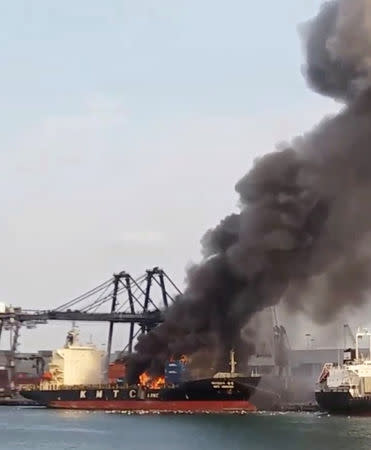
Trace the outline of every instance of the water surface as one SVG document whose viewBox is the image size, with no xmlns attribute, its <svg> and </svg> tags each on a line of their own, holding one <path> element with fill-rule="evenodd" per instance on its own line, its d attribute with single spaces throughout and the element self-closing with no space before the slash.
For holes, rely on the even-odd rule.
<svg viewBox="0 0 371 450">
<path fill-rule="evenodd" d="M 65 449 L 88 450 L 122 449 L 131 450 L 222 450 L 226 449 L 233 450 L 271 450 L 317 449 L 324 450 L 371 450 L 371 418 L 356 418 L 321 416 L 313 414 L 252 414 L 241 416 L 216 416 L 178 415 L 166 416 L 113 414 L 102 412 L 82 412 L 50 410 L 34 408 L 0 407 L 0 449 L 46 449 L 60 450 Z"/>
</svg>

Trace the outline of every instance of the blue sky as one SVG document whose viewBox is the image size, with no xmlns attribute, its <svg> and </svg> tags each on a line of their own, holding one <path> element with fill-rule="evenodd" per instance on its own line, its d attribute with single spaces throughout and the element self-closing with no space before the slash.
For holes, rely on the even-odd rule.
<svg viewBox="0 0 371 450">
<path fill-rule="evenodd" d="M 1 13 L 3 50 L 2 96 L 11 106 L 8 115 L 10 122 L 13 114 L 28 123 L 30 113 L 35 118 L 52 112 L 61 114 L 81 109 L 81 99 L 97 92 L 121 98 L 136 118 L 151 119 L 154 115 L 183 114 L 196 112 L 241 114 L 272 106 L 267 99 L 274 95 L 276 105 L 285 99 L 285 83 L 299 96 L 304 95 L 303 83 L 298 72 L 301 61 L 300 47 L 296 32 L 296 24 L 312 15 L 320 1 L 283 1 L 267 6 L 263 2 L 229 1 L 117 1 L 104 2 L 92 0 L 56 2 L 27 0 L 3 4 Z M 258 95 L 258 90 L 264 83 L 265 95 Z M 293 95 L 290 102 L 299 100 Z M 272 83 L 272 74 L 276 81 Z"/>
<path fill-rule="evenodd" d="M 105 2 L 99 0 L 51 2 L 47 0 L 16 0 L 0 5 L 0 76 L 0 130 L 2 141 L 0 152 L 0 198 L 3 212 L 0 217 L 1 275 L 0 297 L 6 302 L 27 307 L 55 306 L 106 279 L 112 272 L 124 269 L 136 274 L 153 265 L 163 266 L 181 285 L 185 266 L 199 257 L 199 241 L 203 232 L 237 207 L 234 183 L 250 168 L 254 158 L 274 149 L 277 142 L 290 139 L 308 129 L 326 114 L 338 110 L 338 105 L 313 93 L 307 88 L 300 71 L 303 58 L 296 26 L 315 14 L 321 2 L 316 0 L 283 0 L 276 2 L 189 0 L 112 0 Z M 50 328 L 33 332 L 31 348 L 40 348 L 48 338 L 48 347 L 60 344 L 68 324 L 52 324 L 58 332 L 50 336 Z M 104 339 L 103 331 L 96 331 L 95 339 Z"/>
</svg>

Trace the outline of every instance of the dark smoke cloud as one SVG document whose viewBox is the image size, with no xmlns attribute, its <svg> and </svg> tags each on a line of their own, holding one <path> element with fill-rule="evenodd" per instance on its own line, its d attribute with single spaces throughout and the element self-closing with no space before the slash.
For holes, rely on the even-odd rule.
<svg viewBox="0 0 371 450">
<path fill-rule="evenodd" d="M 232 347 L 242 345 L 241 330 L 257 312 L 283 301 L 293 310 L 303 310 L 320 322 L 328 321 L 346 306 L 364 303 L 371 286 L 371 251 L 369 246 L 371 227 L 371 95 L 369 89 L 369 62 L 371 54 L 371 2 L 360 0 L 341 0 L 325 3 L 317 17 L 306 24 L 302 31 L 307 60 L 305 72 L 311 86 L 321 93 L 345 101 L 344 109 L 337 116 L 323 120 L 314 130 L 294 140 L 290 147 L 267 155 L 257 160 L 254 166 L 235 186 L 240 199 L 240 213 L 225 217 L 216 228 L 207 232 L 202 240 L 204 260 L 189 271 L 186 290 L 166 315 L 165 322 L 139 340 L 130 367 L 133 378 L 145 368 L 163 363 L 169 356 L 183 353 L 192 354 L 206 348 L 219 349 L 222 356 Z"/>
<path fill-rule="evenodd" d="M 368 86 L 370 86 L 370 80 L 371 64 L 370 60 L 371 52 L 371 25 L 370 4 L 369 0 L 339 0 L 326 2 L 322 7 L 320 13 L 317 17 L 301 27 L 307 61 L 304 71 L 311 86 L 318 92 L 339 99 L 349 99 L 357 95 Z"/>
</svg>

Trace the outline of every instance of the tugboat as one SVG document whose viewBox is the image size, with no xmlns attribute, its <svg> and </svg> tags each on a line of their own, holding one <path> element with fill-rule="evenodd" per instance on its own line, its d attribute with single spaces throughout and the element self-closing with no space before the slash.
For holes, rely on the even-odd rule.
<svg viewBox="0 0 371 450">
<path fill-rule="evenodd" d="M 358 330 L 355 340 L 355 349 L 349 349 L 344 351 L 343 363 L 326 363 L 323 368 L 318 381 L 316 389 L 315 396 L 321 410 L 337 414 L 371 414 L 371 333 L 366 330 Z M 359 348 L 359 340 L 363 338 L 368 338 L 368 349 L 365 356 Z"/>
<path fill-rule="evenodd" d="M 249 400 L 260 380 L 260 376 L 256 373 L 249 376 L 235 372 L 236 363 L 233 350 L 230 354 L 230 372 L 216 374 L 211 378 L 183 381 L 182 376 L 185 364 L 181 361 L 171 361 L 166 366 L 164 376 L 154 378 L 145 372 L 139 377 L 138 384 L 129 385 L 123 381 L 112 384 L 106 384 L 104 378 L 104 363 L 107 356 L 93 346 L 81 346 L 78 341 L 78 334 L 75 328 L 68 335 L 65 347 L 53 352 L 53 356 L 47 372 L 38 386 L 30 386 L 21 391 L 22 396 L 50 408 L 127 411 L 209 413 L 245 412 L 257 410 Z"/>
</svg>

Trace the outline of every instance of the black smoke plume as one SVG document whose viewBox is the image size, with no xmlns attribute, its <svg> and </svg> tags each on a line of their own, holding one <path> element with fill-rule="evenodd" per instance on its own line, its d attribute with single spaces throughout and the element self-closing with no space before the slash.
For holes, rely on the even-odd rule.
<svg viewBox="0 0 371 450">
<path fill-rule="evenodd" d="M 256 161 L 254 166 L 235 186 L 240 199 L 240 213 L 228 216 L 202 238 L 203 262 L 189 270 L 185 292 L 167 312 L 164 323 L 139 339 L 129 367 L 129 379 L 134 380 L 141 371 L 163 363 L 171 355 L 186 354 L 191 355 L 203 349 L 221 348 L 221 355 L 241 343 L 241 330 L 256 312 L 283 300 L 293 310 L 302 310 L 318 321 L 327 322 L 346 306 L 356 306 L 364 302 L 371 287 L 371 138 L 371 2 L 367 0 L 339 0 L 325 3 L 316 17 L 300 28 L 307 60 L 303 71 L 310 85 L 314 90 L 344 102 L 344 107 L 338 115 L 324 120 L 312 131 L 296 139 L 286 148 L 267 155 Z"/>
</svg>

